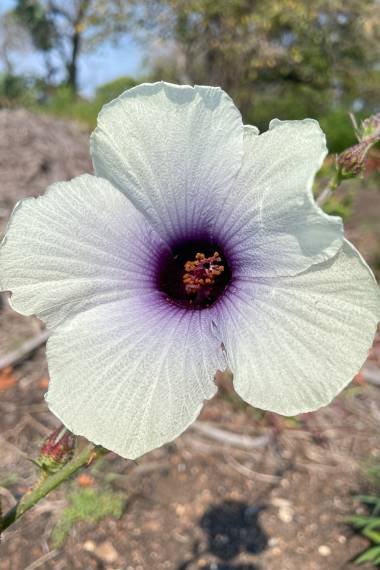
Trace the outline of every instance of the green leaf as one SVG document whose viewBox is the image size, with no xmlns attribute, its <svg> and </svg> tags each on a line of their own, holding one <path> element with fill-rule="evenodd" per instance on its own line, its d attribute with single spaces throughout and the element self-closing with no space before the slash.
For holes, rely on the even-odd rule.
<svg viewBox="0 0 380 570">
<path fill-rule="evenodd" d="M 373 530 L 372 529 L 370 526 L 366 527 L 362 530 L 362 534 L 377 544 L 380 544 L 380 533 Z"/>
<path fill-rule="evenodd" d="M 380 503 L 380 498 L 375 496 L 367 495 L 358 495 L 354 497 L 356 498 L 355 499 L 363 503 L 368 504 L 372 504 L 376 505 Z"/>
<path fill-rule="evenodd" d="M 362 528 L 366 527 L 374 521 L 373 517 L 369 516 L 360 515 L 356 515 L 347 518 L 346 521 L 351 524 L 356 528 Z"/>
<path fill-rule="evenodd" d="M 376 557 L 380 556 L 380 546 L 376 546 L 371 548 L 370 548 L 360 555 L 355 561 L 356 564 L 361 564 L 369 561 L 373 561 Z"/>
<path fill-rule="evenodd" d="M 380 527 L 380 518 L 376 517 L 370 517 L 370 520 L 367 526 L 367 528 L 373 529 L 379 527 Z"/>
</svg>

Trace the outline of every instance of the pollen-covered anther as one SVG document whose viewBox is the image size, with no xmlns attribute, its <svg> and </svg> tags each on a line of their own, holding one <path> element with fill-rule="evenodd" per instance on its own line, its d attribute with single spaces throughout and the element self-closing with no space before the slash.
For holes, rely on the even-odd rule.
<svg viewBox="0 0 380 570">
<path fill-rule="evenodd" d="M 220 265 L 221 259 L 220 254 L 216 251 L 212 256 L 207 257 L 201 252 L 196 253 L 194 261 L 187 261 L 184 265 L 185 272 L 183 276 L 183 283 L 187 294 L 192 295 L 197 294 L 201 289 L 208 288 L 214 284 L 216 279 L 224 272 L 224 266 Z"/>
</svg>

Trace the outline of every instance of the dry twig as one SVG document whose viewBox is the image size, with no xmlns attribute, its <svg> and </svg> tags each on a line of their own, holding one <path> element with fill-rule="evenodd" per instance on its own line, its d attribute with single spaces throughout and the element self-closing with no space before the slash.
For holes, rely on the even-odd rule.
<svg viewBox="0 0 380 570">
<path fill-rule="evenodd" d="M 269 474 L 258 472 L 250 468 L 236 460 L 235 458 L 229 455 L 226 455 L 225 458 L 228 465 L 241 474 L 250 479 L 255 479 L 267 483 L 277 483 L 281 480 L 281 476 Z"/>
<path fill-rule="evenodd" d="M 23 359 L 31 352 L 35 350 L 40 346 L 45 343 L 49 335 L 48 331 L 44 330 L 39 334 L 32 338 L 26 341 L 17 349 L 0 358 L 0 370 L 14 365 Z"/>
<path fill-rule="evenodd" d="M 362 374 L 366 382 L 370 383 L 377 386 L 380 386 L 380 371 L 372 370 L 365 368 L 362 372 Z"/>
<path fill-rule="evenodd" d="M 24 570 L 35 570 L 40 567 L 44 565 L 44 563 L 53 558 L 58 554 L 58 550 L 53 550 L 49 552 L 48 552 L 26 567 Z"/>
<path fill-rule="evenodd" d="M 209 423 L 200 421 L 194 423 L 191 427 L 192 430 L 202 434 L 221 443 L 244 449 L 257 449 L 265 446 L 270 442 L 271 438 L 269 434 L 256 437 L 252 437 L 247 435 L 242 435 L 234 433 L 215 427 Z"/>
</svg>

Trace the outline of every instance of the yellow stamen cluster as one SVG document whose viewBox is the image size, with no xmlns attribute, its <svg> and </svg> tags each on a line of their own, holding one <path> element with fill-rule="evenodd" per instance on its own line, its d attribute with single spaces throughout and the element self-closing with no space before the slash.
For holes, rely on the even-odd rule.
<svg viewBox="0 0 380 570">
<path fill-rule="evenodd" d="M 224 272 L 224 265 L 219 265 L 221 261 L 220 253 L 216 252 L 210 257 L 206 257 L 204 253 L 196 253 L 194 261 L 187 261 L 184 266 L 185 272 L 183 276 L 183 281 L 185 288 L 187 294 L 195 294 L 202 288 L 206 288 L 212 286 L 217 278 Z"/>
</svg>

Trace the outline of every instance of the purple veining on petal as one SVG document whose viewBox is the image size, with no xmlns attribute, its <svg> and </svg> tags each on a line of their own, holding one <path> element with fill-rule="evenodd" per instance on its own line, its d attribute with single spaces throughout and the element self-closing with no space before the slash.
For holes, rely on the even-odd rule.
<svg viewBox="0 0 380 570">
<path fill-rule="evenodd" d="M 231 239 L 226 239 L 222 227 L 218 232 L 212 231 L 199 220 L 191 232 L 180 231 L 172 240 L 168 236 L 162 240 L 153 229 L 148 230 L 149 224 L 143 224 L 145 229 L 141 235 L 143 245 L 140 263 L 147 269 L 141 268 L 147 278 L 144 282 L 145 293 L 156 292 L 157 296 L 148 295 L 150 304 L 153 298 L 164 307 L 170 305 L 186 311 L 203 310 L 218 306 L 223 306 L 227 290 L 231 296 L 237 291 L 239 277 L 241 272 L 242 258 L 241 248 L 233 246 Z M 208 258 L 218 252 L 217 267 L 222 267 L 221 274 L 217 275 L 211 284 L 205 284 L 194 294 L 189 293 L 184 282 L 186 262 L 193 262 L 198 254 L 202 254 Z M 138 226 L 135 231 L 140 232 L 141 226 Z"/>
</svg>

